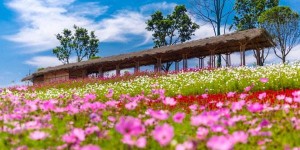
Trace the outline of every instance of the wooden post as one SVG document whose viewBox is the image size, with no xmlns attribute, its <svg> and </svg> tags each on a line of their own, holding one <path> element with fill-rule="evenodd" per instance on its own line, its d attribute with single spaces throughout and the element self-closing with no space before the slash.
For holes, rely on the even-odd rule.
<svg viewBox="0 0 300 150">
<path fill-rule="evenodd" d="M 98 74 L 100 78 L 103 78 L 104 76 L 103 67 L 100 67 L 98 70 Z"/>
<path fill-rule="evenodd" d="M 120 76 L 120 69 L 119 65 L 116 65 L 116 76 Z"/>
<path fill-rule="evenodd" d="M 261 66 L 262 62 L 261 64 L 262 61 L 261 58 L 260 54 L 261 56 L 260 51 L 260 49 L 256 49 L 256 55 L 257 59 L 256 57 L 257 61 L 257 66 Z"/>
<path fill-rule="evenodd" d="M 187 58 L 187 54 L 183 54 L 183 70 L 187 70 L 188 68 Z"/>
<path fill-rule="evenodd" d="M 231 65 L 231 55 L 230 57 L 231 53 L 227 53 L 225 54 L 226 56 L 226 61 L 225 59 L 226 63 L 226 67 L 230 67 Z"/>
<path fill-rule="evenodd" d="M 140 72 L 140 64 L 138 60 L 135 64 L 134 73 L 136 73 Z"/>
<path fill-rule="evenodd" d="M 246 44 L 241 44 L 240 47 L 240 54 L 241 62 L 241 66 L 245 66 L 246 65 L 245 56 L 245 52 Z"/>
<path fill-rule="evenodd" d="M 175 71 L 178 72 L 179 70 L 179 61 L 175 61 Z"/>
<path fill-rule="evenodd" d="M 158 58 L 157 59 L 156 72 L 160 72 L 159 73 L 161 72 L 162 63 L 161 62 L 161 58 L 160 57 Z"/>
<path fill-rule="evenodd" d="M 87 70 L 82 70 L 82 78 L 86 78 L 87 76 Z"/>
<path fill-rule="evenodd" d="M 201 56 L 200 58 L 199 56 L 199 68 L 202 69 L 204 68 L 204 60 L 205 56 Z"/>
<path fill-rule="evenodd" d="M 211 68 L 215 68 L 215 53 L 213 49 L 212 51 L 209 52 L 211 52 L 210 57 L 210 66 Z"/>
</svg>

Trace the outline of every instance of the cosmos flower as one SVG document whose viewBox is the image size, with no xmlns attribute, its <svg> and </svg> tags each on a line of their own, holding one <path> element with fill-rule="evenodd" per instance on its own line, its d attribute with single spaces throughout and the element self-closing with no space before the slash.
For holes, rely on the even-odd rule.
<svg viewBox="0 0 300 150">
<path fill-rule="evenodd" d="M 162 125 L 157 125 L 153 131 L 152 132 L 152 136 L 161 146 L 165 146 L 169 144 L 173 138 L 174 134 L 174 130 L 172 126 L 166 123 Z"/>
</svg>

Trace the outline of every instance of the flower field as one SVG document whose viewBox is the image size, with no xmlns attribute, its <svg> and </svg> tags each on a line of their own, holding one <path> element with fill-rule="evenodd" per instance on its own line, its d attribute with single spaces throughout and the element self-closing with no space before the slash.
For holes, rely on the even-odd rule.
<svg viewBox="0 0 300 150">
<path fill-rule="evenodd" d="M 293 63 L 286 65 L 275 65 L 253 68 L 249 67 L 225 68 L 210 70 L 194 70 L 176 73 L 156 75 L 147 75 L 96 80 L 72 81 L 60 83 L 27 87 L 19 87 L 0 89 L 0 148 L 24 150 L 29 149 L 72 149 L 77 150 L 122 149 L 126 150 L 137 149 L 170 149 L 183 150 L 206 149 L 220 150 L 241 149 L 300 149 L 300 86 L 300 63 Z"/>
</svg>

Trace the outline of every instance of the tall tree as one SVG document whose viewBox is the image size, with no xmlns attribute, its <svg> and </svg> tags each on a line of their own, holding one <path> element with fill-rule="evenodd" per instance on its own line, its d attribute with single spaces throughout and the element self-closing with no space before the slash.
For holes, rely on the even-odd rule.
<svg viewBox="0 0 300 150">
<path fill-rule="evenodd" d="M 97 39 L 97 38 L 94 31 L 91 31 L 90 34 L 89 47 L 87 51 L 87 59 L 90 59 L 96 56 L 96 55 L 99 51 L 98 46 L 99 48 L 99 39 Z"/>
<path fill-rule="evenodd" d="M 235 2 L 234 9 L 235 11 L 234 22 L 233 26 L 239 31 L 244 30 L 255 28 L 259 28 L 259 25 L 258 18 L 262 13 L 268 9 L 278 6 L 279 2 L 279 0 L 236 0 Z M 259 52 L 259 54 L 256 50 L 252 50 L 254 51 L 254 57 L 258 60 L 256 61 L 260 63 L 257 65 L 263 66 L 264 63 L 269 53 L 270 49 L 264 49 Z"/>
<path fill-rule="evenodd" d="M 68 64 L 73 48 L 72 42 L 74 37 L 73 38 L 71 30 L 65 29 L 64 29 L 62 34 L 57 34 L 56 37 L 60 42 L 60 46 L 57 46 L 57 47 L 53 49 L 53 54 L 55 54 L 58 59 L 64 64 Z"/>
<path fill-rule="evenodd" d="M 191 5 L 193 9 L 192 13 L 194 14 L 203 21 L 210 24 L 213 28 L 213 30 L 215 34 L 215 36 L 221 35 L 221 26 L 224 25 L 224 31 L 223 31 L 225 34 L 227 22 L 230 15 L 232 14 L 233 10 L 230 6 L 232 6 L 232 4 L 231 0 L 190 0 Z M 219 54 L 218 57 L 217 62 L 217 66 L 220 67 L 221 65 L 221 54 Z"/>
<path fill-rule="evenodd" d="M 294 46 L 300 42 L 300 38 L 299 15 L 297 12 L 295 12 L 288 7 L 281 6 L 277 6 L 263 12 L 258 19 L 258 20 L 261 25 L 261 27 L 267 30 L 273 38 L 276 45 L 274 48 L 274 51 L 277 57 L 278 57 L 282 60 L 282 64 L 286 62 L 286 57 L 290 52 L 293 48 Z"/>
<path fill-rule="evenodd" d="M 74 51 L 75 51 L 77 57 L 77 61 L 80 62 L 84 59 L 83 58 L 87 56 L 88 55 L 89 43 L 90 38 L 88 34 L 88 30 L 84 28 L 74 25 L 75 32 L 74 37 L 73 43 L 74 47 Z"/>
<path fill-rule="evenodd" d="M 192 22 L 191 18 L 188 16 L 186 7 L 183 5 L 179 5 L 177 6 L 176 6 L 173 12 L 165 17 L 163 15 L 161 11 L 156 11 L 146 23 L 147 25 L 146 29 L 153 32 L 152 37 L 153 35 L 154 47 L 155 48 L 163 46 L 164 46 L 177 44 L 178 42 L 182 43 L 188 40 L 190 40 L 192 35 L 194 35 L 195 30 L 199 28 L 200 27 L 196 23 Z M 166 64 L 162 66 L 163 71 L 168 71 L 170 67 L 172 64 L 172 62 L 167 62 Z"/>
<path fill-rule="evenodd" d="M 89 36 L 87 29 L 74 25 L 74 31 L 75 29 L 74 35 L 73 35 L 71 30 L 68 29 L 64 29 L 62 34 L 57 34 L 56 37 L 60 42 L 60 45 L 53 49 L 53 53 L 57 56 L 57 58 L 65 64 L 68 64 L 72 52 L 76 52 L 75 53 L 77 57 L 77 62 L 78 62 L 82 61 L 85 56 L 88 60 L 89 59 L 95 56 L 99 51 L 98 47 L 99 45 L 99 41 L 96 36 L 94 31 L 91 31 Z"/>
<path fill-rule="evenodd" d="M 235 3 L 234 8 L 235 12 L 234 21 L 234 25 L 239 31 L 244 30 L 255 28 L 257 28 L 259 27 L 258 18 L 261 14 L 263 12 L 266 10 L 279 5 L 279 0 L 236 0 Z"/>
</svg>

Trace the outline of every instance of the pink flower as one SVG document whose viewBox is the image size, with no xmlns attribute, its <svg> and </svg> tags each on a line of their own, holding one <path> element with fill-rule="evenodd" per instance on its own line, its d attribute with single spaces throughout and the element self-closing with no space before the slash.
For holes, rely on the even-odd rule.
<svg viewBox="0 0 300 150">
<path fill-rule="evenodd" d="M 155 140 L 162 146 L 165 146 L 169 144 L 172 139 L 174 135 L 174 131 L 173 127 L 166 123 L 165 124 L 156 126 L 154 130 L 152 131 L 152 135 Z"/>
<path fill-rule="evenodd" d="M 231 108 L 233 112 L 235 112 L 242 109 L 245 104 L 245 100 L 240 100 L 242 101 L 234 102 L 232 103 Z"/>
<path fill-rule="evenodd" d="M 236 131 L 231 135 L 231 139 L 234 144 L 239 143 L 239 142 L 242 143 L 246 144 L 248 140 L 248 134 L 243 131 Z"/>
<path fill-rule="evenodd" d="M 107 119 L 112 122 L 115 122 L 116 120 L 116 118 L 112 116 L 108 116 Z"/>
<path fill-rule="evenodd" d="M 177 102 L 176 102 L 174 98 L 166 97 L 163 101 L 164 104 L 167 105 L 173 106 L 176 105 Z"/>
<path fill-rule="evenodd" d="M 139 138 L 138 138 L 135 144 L 138 148 L 145 148 L 147 143 L 146 137 L 141 137 Z"/>
<path fill-rule="evenodd" d="M 269 79 L 267 78 L 260 78 L 260 82 L 264 83 L 268 82 Z"/>
<path fill-rule="evenodd" d="M 129 116 L 125 117 L 121 117 L 115 127 L 118 132 L 124 135 L 134 135 L 136 136 L 141 134 L 145 132 L 145 128 L 140 119 Z"/>
<path fill-rule="evenodd" d="M 263 105 L 260 104 L 256 102 L 257 103 L 251 104 L 248 106 L 248 110 L 251 112 L 259 112 L 263 111 L 264 107 L 263 109 Z"/>
<path fill-rule="evenodd" d="M 137 103 L 134 101 L 132 102 L 128 102 L 130 103 L 125 104 L 125 108 L 129 110 L 133 110 L 137 107 Z"/>
<path fill-rule="evenodd" d="M 49 134 L 42 131 L 35 131 L 30 133 L 30 138 L 33 140 L 42 140 L 48 137 L 49 135 Z"/>
<path fill-rule="evenodd" d="M 140 137 L 137 139 L 135 141 L 134 137 L 133 139 L 131 135 L 124 135 L 122 141 L 123 143 L 131 146 L 135 146 L 139 148 L 145 148 L 147 143 L 146 137 Z"/>
<path fill-rule="evenodd" d="M 96 132 L 100 131 L 98 126 L 93 126 L 91 127 L 87 127 L 85 130 L 85 134 L 88 135 L 92 134 Z"/>
<path fill-rule="evenodd" d="M 217 122 L 219 121 L 220 116 L 221 115 L 217 114 L 217 112 L 206 112 L 199 115 L 193 116 L 191 118 L 191 125 L 196 126 L 202 125 L 209 126 L 213 125 Z"/>
<path fill-rule="evenodd" d="M 111 108 L 116 108 L 118 103 L 120 102 L 114 100 L 110 100 L 110 101 L 105 102 L 106 106 L 113 107 Z"/>
<path fill-rule="evenodd" d="M 16 88 L 16 90 L 21 91 L 27 91 L 27 86 L 20 86 Z M 0 93 L 1 93 L 1 92 L 0 91 Z"/>
<path fill-rule="evenodd" d="M 96 123 L 100 122 L 102 120 L 100 116 L 98 114 L 94 113 L 93 113 L 89 115 L 91 122 Z"/>
<path fill-rule="evenodd" d="M 150 110 L 150 116 L 156 119 L 161 120 L 167 120 L 169 117 L 169 113 L 168 112 L 163 110 L 159 110 L 155 111 L 156 110 Z"/>
<path fill-rule="evenodd" d="M 63 141 L 67 143 L 76 143 L 77 139 L 73 134 L 69 133 L 64 135 L 63 134 L 62 141 Z"/>
<path fill-rule="evenodd" d="M 196 149 L 193 143 L 194 142 L 188 141 L 187 141 L 182 144 L 177 144 L 176 146 L 176 150 L 191 150 Z"/>
<path fill-rule="evenodd" d="M 268 120 L 264 119 L 263 119 L 259 126 L 262 127 L 268 126 L 270 123 Z"/>
<path fill-rule="evenodd" d="M 254 85 L 250 85 L 252 86 L 246 86 L 248 87 L 244 88 L 244 92 L 248 92 L 252 89 Z"/>
<path fill-rule="evenodd" d="M 235 92 L 231 92 L 227 93 L 227 98 L 231 98 L 235 96 L 234 95 L 237 93 Z"/>
<path fill-rule="evenodd" d="M 265 92 L 260 94 L 259 94 L 258 98 L 261 100 L 265 98 L 266 98 L 266 93 Z"/>
<path fill-rule="evenodd" d="M 185 113 L 181 113 L 180 112 L 176 113 L 173 117 L 174 122 L 178 123 L 182 123 L 182 122 L 185 117 Z"/>
<path fill-rule="evenodd" d="M 207 97 L 208 99 L 208 94 L 202 94 L 202 96 L 201 94 L 202 98 L 206 99 Z"/>
<path fill-rule="evenodd" d="M 228 133 L 226 132 L 228 132 L 227 129 L 223 128 L 225 127 L 221 125 L 213 125 L 210 127 L 212 132 Z"/>
<path fill-rule="evenodd" d="M 44 111 L 51 111 L 52 110 L 53 111 L 54 110 L 56 106 L 57 100 L 55 100 L 51 99 L 51 100 L 44 101 L 40 106 L 40 108 Z"/>
<path fill-rule="evenodd" d="M 285 95 L 278 95 L 277 94 L 276 99 L 280 100 L 284 100 L 285 99 Z"/>
<path fill-rule="evenodd" d="M 78 137 L 76 138 L 80 141 L 84 141 L 85 139 L 85 131 L 79 128 L 76 128 L 72 130 L 72 134 L 76 137 Z"/>
<path fill-rule="evenodd" d="M 243 93 L 241 94 L 240 95 L 240 99 L 244 100 L 248 95 L 249 94 L 245 94 Z"/>
<path fill-rule="evenodd" d="M 144 124 L 147 126 L 151 126 L 155 124 L 155 119 L 154 118 L 150 118 L 150 119 L 145 120 Z"/>
<path fill-rule="evenodd" d="M 189 109 L 193 111 L 197 110 L 198 107 L 197 104 L 192 104 L 194 105 L 190 105 L 189 108 Z"/>
<path fill-rule="evenodd" d="M 293 98 L 289 97 L 285 97 L 285 102 L 288 103 L 292 103 L 293 102 Z"/>
<path fill-rule="evenodd" d="M 80 143 L 80 142 L 85 140 L 85 131 L 79 128 L 76 128 L 71 131 L 71 132 L 64 135 L 63 134 L 62 140 L 67 143 Z"/>
<path fill-rule="evenodd" d="M 206 144 L 207 147 L 213 150 L 229 150 L 233 149 L 234 144 L 232 143 L 231 139 L 226 136 L 214 136 L 210 138 Z"/>
<path fill-rule="evenodd" d="M 209 132 L 209 130 L 203 127 L 199 127 L 197 130 L 196 137 L 201 140 L 204 140 L 208 134 Z"/>
<path fill-rule="evenodd" d="M 82 147 L 81 146 L 80 150 L 101 150 L 100 147 L 99 147 L 95 145 L 86 145 Z"/>
<path fill-rule="evenodd" d="M 113 89 L 109 89 L 108 93 L 105 95 L 107 98 L 112 98 L 112 97 L 114 93 Z"/>
<path fill-rule="evenodd" d="M 95 100 L 96 99 L 96 95 L 94 94 L 85 94 L 84 97 L 85 102 L 87 102 L 91 100 Z"/>
<path fill-rule="evenodd" d="M 215 105 L 219 108 L 222 108 L 223 106 L 223 102 L 219 102 Z"/>
</svg>

